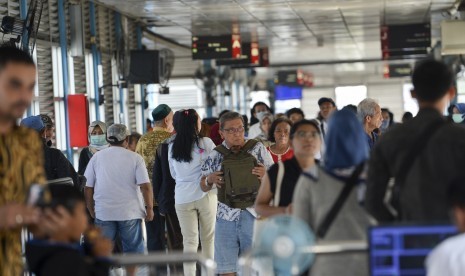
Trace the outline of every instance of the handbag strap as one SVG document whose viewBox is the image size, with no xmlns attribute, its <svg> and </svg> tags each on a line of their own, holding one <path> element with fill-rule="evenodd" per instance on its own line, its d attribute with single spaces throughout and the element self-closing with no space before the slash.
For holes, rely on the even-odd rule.
<svg viewBox="0 0 465 276">
<path fill-rule="evenodd" d="M 401 213 L 399 199 L 399 193 L 402 188 L 413 165 L 422 152 L 427 146 L 432 137 L 443 127 L 449 124 L 445 121 L 441 119 L 433 122 L 424 129 L 417 138 L 416 141 L 402 162 L 400 167 L 401 169 L 394 178 L 395 178 L 393 184 L 389 187 L 384 200 L 386 206 L 393 216 L 397 219 L 401 217 Z"/>
<path fill-rule="evenodd" d="M 277 176 L 275 193 L 273 202 L 273 206 L 275 207 L 279 207 L 280 197 L 281 199 L 281 189 L 285 171 L 285 168 L 283 162 L 278 162 L 278 172 Z"/>
<path fill-rule="evenodd" d="M 326 234 L 340 210 L 349 196 L 353 188 L 355 187 L 359 180 L 359 177 L 363 170 L 365 166 L 365 161 L 356 167 L 352 174 L 346 182 L 342 190 L 336 200 L 327 214 L 318 228 L 316 233 L 318 237 L 323 238 Z"/>
</svg>

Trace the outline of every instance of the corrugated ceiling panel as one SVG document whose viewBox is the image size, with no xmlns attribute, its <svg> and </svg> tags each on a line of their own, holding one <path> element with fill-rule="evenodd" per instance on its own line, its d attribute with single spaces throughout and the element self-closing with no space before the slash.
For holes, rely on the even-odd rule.
<svg viewBox="0 0 465 276">
<path fill-rule="evenodd" d="M 105 116 L 107 125 L 113 124 L 115 119 L 114 116 L 114 106 L 113 89 L 110 85 L 110 87 L 105 87 L 104 92 L 105 102 L 104 107 L 105 105 Z M 105 54 L 101 54 L 102 60 L 101 59 L 102 64 L 103 76 L 103 81 L 104 85 L 109 85 L 113 84 L 112 77 L 112 72 L 111 55 Z"/>
<path fill-rule="evenodd" d="M 127 105 L 128 107 L 128 126 L 131 130 L 132 131 L 136 131 L 137 124 L 136 119 L 136 111 L 135 94 L 134 85 L 130 84 L 128 87 Z M 136 23 L 132 20 L 128 20 L 127 39 L 129 39 L 128 44 L 131 50 L 132 49 L 137 49 L 137 42 Z"/>
<path fill-rule="evenodd" d="M 53 78 L 52 55 L 50 45 L 48 44 L 41 44 L 40 42 L 36 44 L 37 58 L 38 80 L 39 98 L 38 96 L 40 113 L 49 115 L 50 117 L 55 118 L 54 101 Z"/>
<path fill-rule="evenodd" d="M 74 77 L 75 93 L 78 94 L 85 94 L 87 93 L 86 84 L 86 74 L 85 61 L 84 57 L 74 57 L 73 59 L 74 73 Z"/>
</svg>

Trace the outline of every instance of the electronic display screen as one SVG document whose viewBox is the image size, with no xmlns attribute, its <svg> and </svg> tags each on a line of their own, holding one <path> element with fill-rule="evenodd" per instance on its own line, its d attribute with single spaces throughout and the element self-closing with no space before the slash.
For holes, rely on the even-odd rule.
<svg viewBox="0 0 465 276">
<path fill-rule="evenodd" d="M 232 35 L 223 35 L 219 36 L 192 36 L 192 57 L 194 60 L 217 59 L 225 59 L 232 58 Z"/>
<path fill-rule="evenodd" d="M 276 85 L 278 86 L 275 86 L 275 100 L 285 100 L 298 99 L 302 99 L 302 92 L 303 88 L 301 87 L 293 87 L 280 85 Z"/>
<path fill-rule="evenodd" d="M 370 249 L 369 248 L 370 270 L 370 276 L 426 276 L 425 263 L 425 259 L 432 249 L 444 240 L 458 233 L 457 227 L 450 225 L 390 225 L 388 226 L 378 226 L 370 228 L 368 233 Z"/>
</svg>

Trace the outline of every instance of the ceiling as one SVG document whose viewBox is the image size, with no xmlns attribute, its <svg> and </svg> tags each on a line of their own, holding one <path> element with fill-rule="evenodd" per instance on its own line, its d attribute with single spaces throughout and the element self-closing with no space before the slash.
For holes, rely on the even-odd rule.
<svg viewBox="0 0 465 276">
<path fill-rule="evenodd" d="M 158 0 L 151 1 L 136 0 L 99 0 L 104 4 L 131 16 L 139 18 L 147 23 L 153 32 L 162 35 L 188 47 L 184 56 L 188 56 L 192 35 L 221 34 L 231 33 L 233 25 L 238 24 L 242 40 L 250 40 L 253 35 L 258 38 L 260 46 L 268 46 L 270 50 L 270 61 L 272 65 L 300 64 L 348 60 L 366 60 L 381 59 L 380 26 L 386 24 L 432 23 L 432 39 L 433 43 L 440 37 L 439 22 L 449 17 L 445 12 L 453 6 L 456 0 L 290 0 Z"/>
</svg>

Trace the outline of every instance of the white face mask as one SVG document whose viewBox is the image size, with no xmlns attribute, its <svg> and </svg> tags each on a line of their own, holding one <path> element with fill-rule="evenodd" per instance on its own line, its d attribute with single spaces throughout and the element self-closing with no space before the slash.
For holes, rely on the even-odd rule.
<svg viewBox="0 0 465 276">
<path fill-rule="evenodd" d="M 266 111 L 261 111 L 256 113 L 256 118 L 260 117 L 258 116 L 265 113 L 266 113 Z"/>
<path fill-rule="evenodd" d="M 463 116 L 462 114 L 454 114 L 453 113 L 452 118 L 455 123 L 460 123 L 464 121 Z"/>
<path fill-rule="evenodd" d="M 94 135 L 90 137 L 90 143 L 95 146 L 102 146 L 106 144 L 107 144 L 106 137 L 106 135 L 104 134 L 100 135 Z"/>
<path fill-rule="evenodd" d="M 383 121 L 380 127 L 381 130 L 384 131 L 389 128 L 390 120 L 383 120 Z"/>
</svg>

